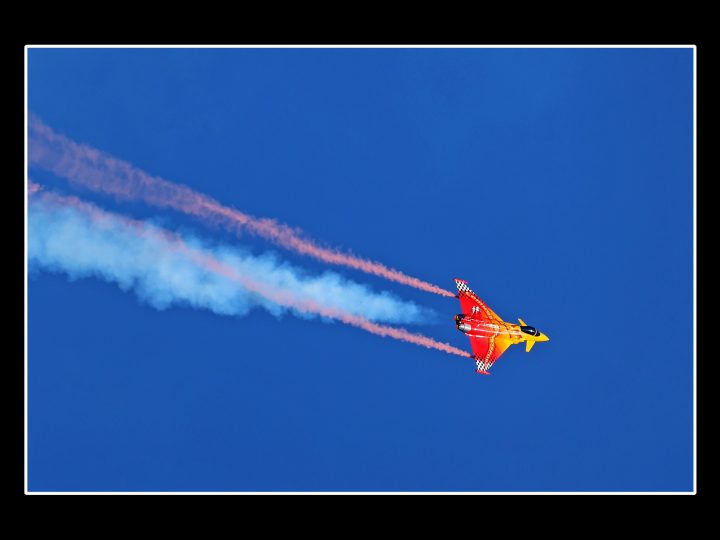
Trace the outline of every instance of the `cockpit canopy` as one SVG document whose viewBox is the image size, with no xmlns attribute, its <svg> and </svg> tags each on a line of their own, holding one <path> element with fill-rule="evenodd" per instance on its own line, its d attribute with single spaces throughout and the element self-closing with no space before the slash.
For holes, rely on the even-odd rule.
<svg viewBox="0 0 720 540">
<path fill-rule="evenodd" d="M 541 333 L 535 328 L 531 326 L 520 326 L 521 331 L 525 333 L 533 336 L 537 336 Z"/>
</svg>

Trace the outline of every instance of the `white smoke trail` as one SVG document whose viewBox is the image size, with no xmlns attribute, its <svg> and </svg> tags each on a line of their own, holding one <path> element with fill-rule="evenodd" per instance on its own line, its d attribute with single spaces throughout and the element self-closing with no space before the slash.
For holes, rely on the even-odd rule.
<svg viewBox="0 0 720 540">
<path fill-rule="evenodd" d="M 345 266 L 419 289 L 448 297 L 455 297 L 454 293 L 433 284 L 399 271 L 384 264 L 320 245 L 298 229 L 290 227 L 269 218 L 259 218 L 223 205 L 204 194 L 194 191 L 188 187 L 159 178 L 99 150 L 76 142 L 56 132 L 31 113 L 28 126 L 28 165 L 47 170 L 76 184 L 97 192 L 112 194 L 121 200 L 141 200 L 149 205 L 161 208 L 170 208 L 198 218 L 204 222 L 222 226 L 236 234 L 250 232 L 288 250 L 334 265 Z"/>
<path fill-rule="evenodd" d="M 121 289 L 134 291 L 140 299 L 159 309 L 180 305 L 210 310 L 218 314 L 243 316 L 257 305 L 276 315 L 289 311 L 304 317 L 317 317 L 312 313 L 281 305 L 242 287 L 235 281 L 208 268 L 180 252 L 168 249 L 161 230 L 143 223 L 145 234 L 125 218 L 105 212 L 75 199 L 76 205 L 58 204 L 59 197 L 32 188 L 37 185 L 30 183 L 31 193 L 28 206 L 28 260 L 30 269 L 61 272 L 73 278 L 96 277 L 118 285 Z M 378 293 L 331 272 L 311 276 L 271 255 L 255 256 L 233 247 L 210 247 L 196 238 L 185 237 L 181 240 L 198 252 L 213 258 L 256 283 L 292 292 L 299 303 L 309 302 L 330 310 L 337 310 L 375 322 L 418 323 L 434 318 L 434 313 L 413 303 L 401 300 L 386 292 Z M 93 211 L 103 219 L 92 219 Z"/>
</svg>

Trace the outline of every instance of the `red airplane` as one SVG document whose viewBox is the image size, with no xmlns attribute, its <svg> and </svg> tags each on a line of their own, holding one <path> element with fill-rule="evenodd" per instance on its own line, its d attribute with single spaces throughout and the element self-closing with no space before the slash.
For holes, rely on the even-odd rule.
<svg viewBox="0 0 720 540">
<path fill-rule="evenodd" d="M 518 319 L 521 325 L 505 322 L 484 303 L 468 286 L 466 281 L 455 278 L 460 303 L 463 313 L 455 316 L 456 327 L 470 338 L 473 354 L 477 367 L 477 372 L 486 375 L 490 374 L 488 370 L 510 345 L 526 342 L 526 352 L 529 352 L 536 342 L 550 340 L 547 336 L 532 326 L 527 326 L 522 319 Z"/>
</svg>

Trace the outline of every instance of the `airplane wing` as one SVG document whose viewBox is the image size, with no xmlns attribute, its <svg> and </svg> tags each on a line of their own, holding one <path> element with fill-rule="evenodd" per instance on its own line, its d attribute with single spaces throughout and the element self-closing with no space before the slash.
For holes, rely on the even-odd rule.
<svg viewBox="0 0 720 540">
<path fill-rule="evenodd" d="M 499 333 L 486 337 L 478 337 L 468 336 L 470 340 L 477 367 L 478 373 L 489 374 L 488 370 L 512 343 L 508 336 Z M 466 281 L 455 278 L 455 282 L 458 290 L 458 296 L 463 314 L 478 319 L 498 323 L 505 322 L 470 289 Z"/>
<path fill-rule="evenodd" d="M 454 278 L 458 291 L 458 296 L 463 314 L 476 318 L 490 321 L 503 322 L 503 320 L 482 301 L 469 287 L 466 281 Z"/>
<path fill-rule="evenodd" d="M 477 370 L 480 373 L 489 375 L 489 369 L 506 350 L 512 343 L 508 336 L 502 335 L 493 335 L 488 338 L 469 337 L 476 362 Z"/>
</svg>

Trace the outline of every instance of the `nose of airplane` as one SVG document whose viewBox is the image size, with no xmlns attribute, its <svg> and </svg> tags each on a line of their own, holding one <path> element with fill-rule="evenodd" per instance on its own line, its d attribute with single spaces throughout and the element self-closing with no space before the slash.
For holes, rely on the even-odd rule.
<svg viewBox="0 0 720 540">
<path fill-rule="evenodd" d="M 537 341 L 549 341 L 549 337 L 546 335 L 542 333 L 539 334 L 541 335 L 537 337 Z"/>
</svg>

